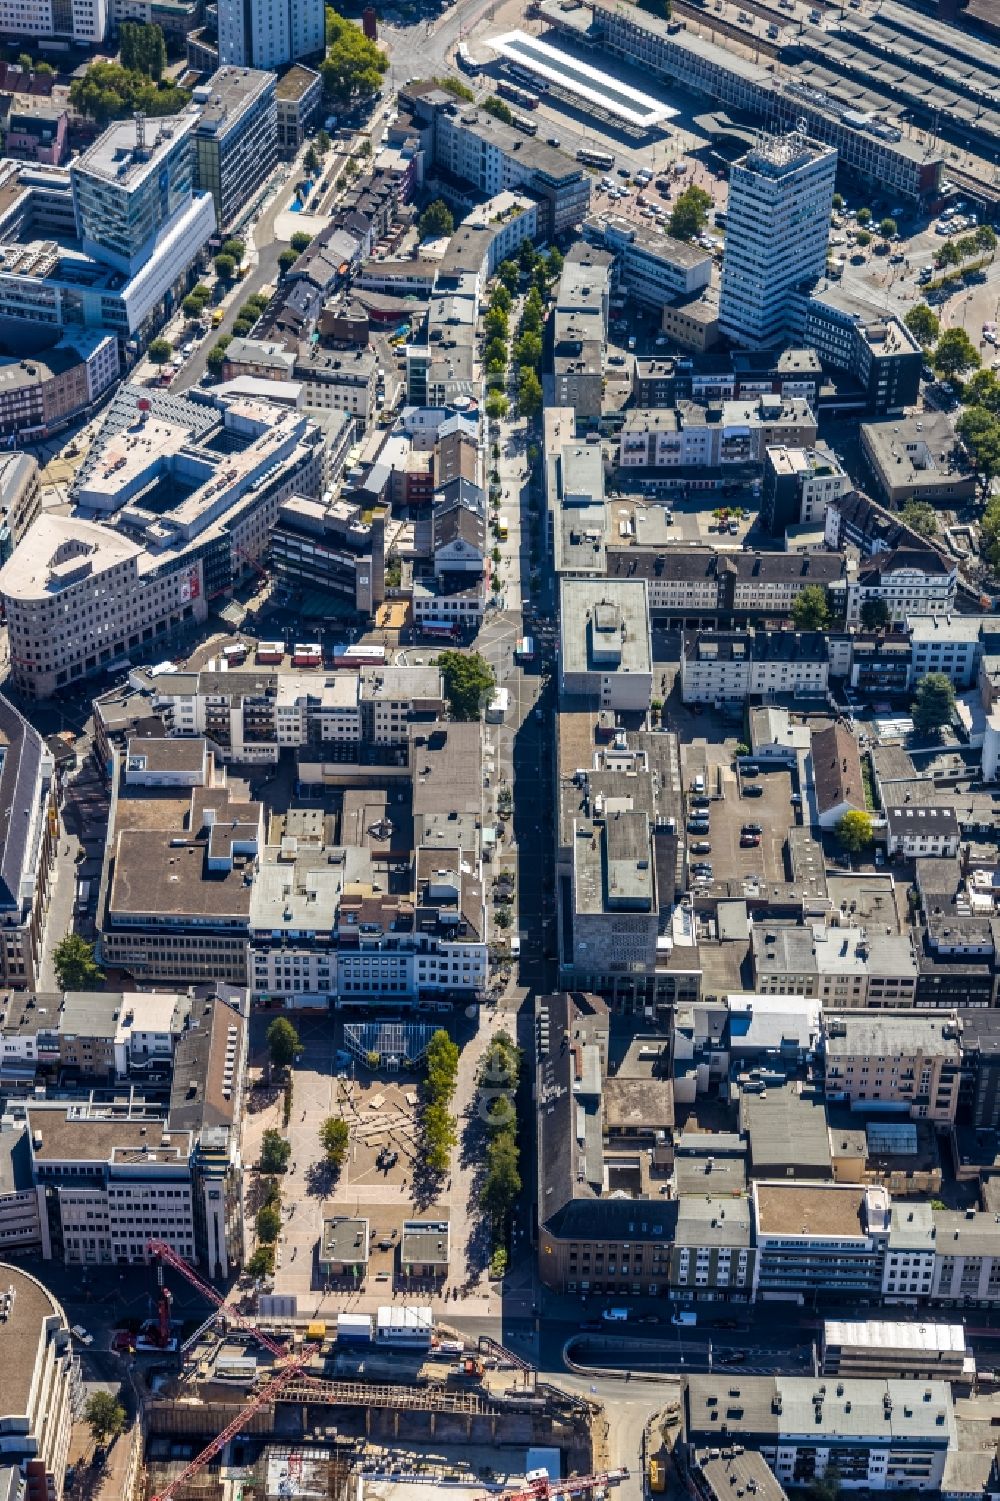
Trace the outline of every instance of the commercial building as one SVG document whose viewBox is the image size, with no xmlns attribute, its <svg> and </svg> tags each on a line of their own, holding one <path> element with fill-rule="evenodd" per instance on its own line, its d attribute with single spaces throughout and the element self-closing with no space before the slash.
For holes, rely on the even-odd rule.
<svg viewBox="0 0 1000 1501">
<path fill-rule="evenodd" d="M 4 697 L 0 696 L 0 903 L 0 987 L 28 991 L 35 989 L 41 958 L 45 918 L 50 888 L 50 877 L 58 841 L 57 785 L 53 758 L 41 736 Z"/>
<path fill-rule="evenodd" d="M 804 1297 L 878 1301 L 881 1295 L 884 1256 L 889 1228 L 889 1196 L 885 1189 L 828 1183 L 757 1181 L 751 1186 L 757 1251 L 753 1294 L 758 1301 L 799 1301 Z"/>
<path fill-rule="evenodd" d="M 975 497 L 977 485 L 976 476 L 956 438 L 947 414 L 933 410 L 888 422 L 864 423 L 861 427 L 862 454 L 879 496 L 890 509 L 897 509 L 911 499 L 948 506 L 959 506 Z"/>
<path fill-rule="evenodd" d="M 816 419 L 804 398 L 768 394 L 745 400 L 702 405 L 681 400 L 675 408 L 629 409 L 621 428 L 618 459 L 621 469 L 671 471 L 668 485 L 685 478 L 702 487 L 719 487 L 723 482 L 760 477 L 767 448 L 777 445 L 796 446 L 811 445 L 816 441 Z"/>
<path fill-rule="evenodd" d="M 108 0 L 70 0 L 70 5 L 61 5 L 49 0 L 0 0 L 0 31 L 13 37 L 24 36 L 31 38 L 56 39 L 85 46 L 96 45 L 104 42 L 108 24 Z"/>
<path fill-rule="evenodd" d="M 948 1455 L 957 1443 L 951 1388 L 946 1381 L 851 1379 L 823 1382 L 814 1377 L 756 1376 L 725 1374 L 687 1377 L 681 1393 L 684 1440 L 688 1454 L 710 1444 L 717 1448 L 725 1444 L 759 1451 L 781 1485 L 797 1488 L 832 1472 L 843 1489 L 861 1493 L 939 1491 Z"/>
<path fill-rule="evenodd" d="M 817 280 L 825 270 L 837 161 L 837 151 L 796 132 L 784 136 L 762 135 L 758 144 L 731 168 L 720 304 L 720 326 L 737 344 L 761 348 L 773 343 L 788 332 L 789 294 L 803 284 Z"/>
<path fill-rule="evenodd" d="M 812 448 L 769 446 L 764 450 L 761 507 L 761 522 L 772 536 L 784 536 L 786 528 L 823 522 L 828 504 L 852 488 L 852 483 L 833 451 L 821 443 Z"/>
<path fill-rule="evenodd" d="M 995 1306 L 1000 1300 L 1000 1249 L 998 1245 L 996 1217 L 993 1213 L 970 1209 L 965 1211 L 934 1210 L 935 1262 L 930 1300 L 948 1306 Z"/>
<path fill-rule="evenodd" d="M 209 981 L 246 985 L 250 902 L 254 863 L 264 845 L 262 805 L 235 798 L 203 739 L 134 739 L 114 771 L 107 852 L 102 876 L 98 922 L 102 960 L 148 984 Z"/>
<path fill-rule="evenodd" d="M 317 495 L 325 484 L 323 431 L 303 413 L 245 400 L 208 404 L 128 385 L 117 393 L 73 484 L 74 515 L 42 514 L 0 572 L 0 594 L 6 603 L 13 679 L 19 690 L 44 698 L 68 683 L 104 671 L 110 662 L 148 651 L 207 616 L 209 599 L 225 592 L 266 551 L 281 502 L 292 494 Z"/>
<path fill-rule="evenodd" d="M 538 1237 L 538 1273 L 543 1285 L 560 1293 L 666 1297 L 670 1283 L 671 1231 L 677 1209 L 659 1193 L 666 1183 L 671 1151 L 657 1146 L 656 1132 L 670 1133 L 674 1122 L 667 1037 L 650 1033 L 634 1035 L 616 1076 L 609 1075 L 606 1064 L 610 1022 L 607 1007 L 598 996 L 563 992 L 536 999 L 539 1218 Z"/>
<path fill-rule="evenodd" d="M 828 1007 L 901 1007 L 915 1005 L 919 969 L 909 935 L 871 934 L 859 926 L 826 927 L 817 921 L 803 926 L 772 922 L 755 928 L 751 939 L 755 988 L 766 994 L 798 994 L 819 999 Z"/>
<path fill-rule="evenodd" d="M 322 59 L 326 37 L 323 0 L 220 0 L 218 11 L 218 38 L 219 60 L 220 64 L 274 71 L 285 65 L 300 61 Z"/>
<path fill-rule="evenodd" d="M 586 580 L 563 579 L 560 588 L 560 694 L 586 696 L 606 710 L 647 710 L 652 696 L 652 652 L 647 591 L 644 580 L 603 581 L 596 596 L 594 586 Z"/>
<path fill-rule="evenodd" d="M 612 258 L 610 251 L 576 242 L 569 250 L 563 264 L 552 320 L 552 350 L 555 399 L 558 407 L 574 410 L 577 427 L 589 427 L 600 421 L 603 408 L 605 347 L 607 336 Z"/>
<path fill-rule="evenodd" d="M 749 1202 L 745 1197 L 690 1193 L 679 1196 L 673 1230 L 670 1263 L 670 1288 L 672 1297 L 685 1302 L 749 1302 L 752 1295 L 755 1255 Z"/>
<path fill-rule="evenodd" d="M 939 1323 L 888 1322 L 870 1319 L 853 1321 L 829 1320 L 824 1322 L 820 1359 L 822 1374 L 828 1376 L 867 1377 L 880 1376 L 948 1382 L 962 1380 L 974 1360 L 967 1348 L 965 1326 Z"/>
<path fill-rule="evenodd" d="M 364 616 L 370 617 L 385 598 L 385 537 L 386 515 L 383 509 L 367 512 L 362 506 L 343 498 L 326 503 L 294 495 L 280 506 L 271 541 L 271 561 L 277 575 L 290 589 L 314 588 L 326 590 Z"/>
<path fill-rule="evenodd" d="M 909 640 L 912 683 L 918 682 L 930 672 L 943 673 L 959 691 L 970 689 L 976 684 L 984 652 L 984 638 L 994 632 L 998 623 L 995 617 L 955 615 L 907 616 L 906 629 Z"/>
<path fill-rule="evenodd" d="M 749 630 L 726 632 L 685 631 L 682 636 L 680 685 L 683 703 L 717 704 L 744 702 L 753 697 L 792 696 L 824 696 L 829 676 L 829 656 L 823 634 L 780 631 L 771 633 Z"/>
<path fill-rule="evenodd" d="M 276 99 L 277 148 L 279 157 L 285 160 L 293 158 L 305 141 L 306 134 L 319 117 L 323 99 L 323 83 L 321 75 L 313 69 L 298 62 L 286 71 L 277 82 Z"/>
<path fill-rule="evenodd" d="M 0 563 L 5 562 L 39 514 L 41 507 L 41 491 L 38 464 L 34 457 L 26 453 L 15 451 L 0 457 Z"/>
<path fill-rule="evenodd" d="M 611 252 L 615 256 L 614 285 L 644 304 L 659 309 L 667 302 L 699 292 L 711 283 L 713 259 L 710 253 L 692 244 L 646 228 L 619 215 L 604 214 L 584 220 L 583 237 L 590 243 Z"/>
<path fill-rule="evenodd" d="M 47 1255 L 47 1224 L 42 1203 L 32 1177 L 29 1145 L 23 1129 L 12 1127 L 0 1127 L 0 1252 L 28 1251 Z M 11 1078 L 4 1059 L 4 1078 Z"/>
<path fill-rule="evenodd" d="M 921 370 L 924 358 L 920 345 L 901 320 L 839 281 L 821 282 L 810 289 L 791 293 L 789 301 L 789 332 L 815 349 L 825 368 L 845 373 L 851 380 L 838 394 L 838 405 L 847 410 L 866 411 L 879 416 L 900 413 L 917 402 Z"/>
<path fill-rule="evenodd" d="M 218 230 L 224 236 L 247 215 L 256 196 L 276 164 L 278 155 L 276 80 L 273 73 L 248 68 L 222 67 L 194 91 L 193 101 L 200 106 L 197 125 L 193 135 L 195 189 L 212 194 Z"/>
<path fill-rule="evenodd" d="M 377 385 L 378 360 L 374 350 L 327 350 L 316 344 L 302 344 L 293 363 L 292 378 L 302 384 L 305 405 L 315 408 L 343 410 L 354 416 L 360 429 L 367 427 L 374 417 Z"/>
<path fill-rule="evenodd" d="M 11 158 L 55 166 L 61 165 L 68 149 L 68 114 L 66 109 L 48 98 L 28 93 L 0 95 L 0 129 L 3 133 L 4 154 Z"/>
<path fill-rule="evenodd" d="M 0 1002 L 0 1061 L 5 1072 L 24 1080 L 63 1073 L 70 1082 L 84 1082 L 107 1086 L 129 1079 L 138 1082 L 170 1072 L 178 1040 L 190 1023 L 193 1002 L 186 993 L 102 992 L 69 992 L 61 996 L 14 992 Z"/>
<path fill-rule="evenodd" d="M 910 614 L 949 616 L 955 607 L 958 579 L 958 563 L 925 545 L 919 548 L 900 547 L 891 551 L 879 551 L 858 563 L 849 558 L 846 586 L 845 616 L 849 626 L 860 623 L 862 607 L 870 600 L 880 600 L 887 606 L 891 623 L 903 623 Z M 827 524 L 829 534 L 830 514 L 836 507 L 832 504 L 828 511 Z"/>
<path fill-rule="evenodd" d="M 55 1296 L 24 1268 L 7 1263 L 0 1265 L 0 1325 L 4 1348 L 4 1378 L 0 1395 L 0 1466 L 20 1468 L 26 1482 L 25 1501 L 62 1501 L 74 1410 L 78 1397 L 79 1372 L 65 1312 Z"/>
<path fill-rule="evenodd" d="M 21 441 L 38 441 L 48 437 L 86 414 L 98 399 L 120 376 L 118 340 L 98 329 L 82 329 L 66 333 L 51 347 L 22 357 L 0 356 L 0 434 Z"/>
<path fill-rule="evenodd" d="M 961 1025 L 957 1017 L 913 1011 L 880 1011 L 876 1016 L 857 1012 L 825 1014 L 823 1047 L 827 1099 L 847 1101 L 852 1109 L 932 1121 L 938 1126 L 954 1125 L 958 1103 L 961 1056 Z"/>
</svg>

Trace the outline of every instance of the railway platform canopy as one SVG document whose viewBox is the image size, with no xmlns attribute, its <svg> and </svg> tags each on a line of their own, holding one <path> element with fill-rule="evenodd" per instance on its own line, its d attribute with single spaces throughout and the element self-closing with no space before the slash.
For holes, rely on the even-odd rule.
<svg viewBox="0 0 1000 1501">
<path fill-rule="evenodd" d="M 530 75 L 539 88 L 557 95 L 633 135 L 661 134 L 678 111 L 614 78 L 570 54 L 520 30 L 515 30 L 491 39 L 489 45 L 519 76 Z"/>
</svg>

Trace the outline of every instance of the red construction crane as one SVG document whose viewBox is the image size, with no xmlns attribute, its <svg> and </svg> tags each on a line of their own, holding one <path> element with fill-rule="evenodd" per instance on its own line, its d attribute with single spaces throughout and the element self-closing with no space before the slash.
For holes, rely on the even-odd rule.
<svg viewBox="0 0 1000 1501">
<path fill-rule="evenodd" d="M 527 1488 L 517 1492 L 505 1493 L 502 1497 L 483 1498 L 483 1501 L 546 1501 L 555 1497 L 576 1495 L 584 1491 L 607 1488 L 608 1484 L 629 1478 L 628 1468 L 623 1468 L 593 1475 L 572 1477 L 561 1481 L 552 1482 L 546 1472 L 529 1472 Z"/>
<path fill-rule="evenodd" d="M 229 1305 L 218 1291 L 198 1275 L 189 1264 L 166 1243 L 159 1240 L 150 1240 L 147 1244 L 147 1252 L 179 1273 L 236 1326 L 250 1333 L 277 1358 L 286 1358 L 289 1353 L 287 1347 L 260 1329 L 253 1320 L 245 1318 Z"/>
<path fill-rule="evenodd" d="M 208 1464 L 243 1427 L 252 1415 L 270 1400 L 291 1377 L 299 1373 L 300 1368 L 308 1356 L 296 1358 L 283 1368 L 269 1383 L 250 1399 L 237 1416 L 155 1497 L 152 1501 L 170 1501 L 178 1489 Z"/>
</svg>

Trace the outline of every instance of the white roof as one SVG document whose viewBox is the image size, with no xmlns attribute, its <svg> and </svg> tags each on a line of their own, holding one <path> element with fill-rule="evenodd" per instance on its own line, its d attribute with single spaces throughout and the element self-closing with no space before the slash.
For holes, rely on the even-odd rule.
<svg viewBox="0 0 1000 1501">
<path fill-rule="evenodd" d="M 940 1323 L 894 1322 L 874 1320 L 844 1321 L 829 1320 L 824 1322 L 824 1340 L 826 1345 L 911 1350 L 925 1352 L 964 1353 L 966 1348 L 965 1330 L 963 1326 Z"/>
<path fill-rule="evenodd" d="M 429 1332 L 433 1331 L 433 1314 L 431 1306 L 418 1305 L 397 1307 L 385 1305 L 377 1309 L 377 1329 L 387 1329 L 424 1330 Z"/>
<path fill-rule="evenodd" d="M 632 125 L 652 129 L 677 115 L 678 111 L 657 100 L 642 94 L 627 84 L 521 30 L 516 30 L 492 39 L 489 45 L 502 56 L 522 66 L 546 80 Z"/>
</svg>

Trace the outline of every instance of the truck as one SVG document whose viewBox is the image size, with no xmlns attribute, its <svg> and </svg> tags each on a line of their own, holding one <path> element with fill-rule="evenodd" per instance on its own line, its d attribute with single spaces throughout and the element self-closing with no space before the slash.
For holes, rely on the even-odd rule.
<svg viewBox="0 0 1000 1501">
<path fill-rule="evenodd" d="M 533 638 L 529 635 L 525 635 L 518 640 L 515 650 L 515 654 L 518 660 L 522 662 L 530 662 L 534 660 L 535 654 L 535 644 Z"/>
<path fill-rule="evenodd" d="M 683 1327 L 691 1327 L 697 1325 L 697 1314 L 694 1310 L 675 1309 L 671 1317 L 671 1322 L 674 1326 Z"/>
<path fill-rule="evenodd" d="M 508 540 L 509 534 L 509 523 L 506 516 L 500 515 L 497 519 L 496 526 L 497 534 L 499 541 L 504 541 Z"/>
<path fill-rule="evenodd" d="M 649 1487 L 652 1492 L 662 1493 L 666 1488 L 666 1471 L 664 1462 L 661 1458 L 651 1457 L 649 1461 Z"/>
<path fill-rule="evenodd" d="M 218 328 L 221 324 L 225 315 L 225 309 L 218 307 L 213 310 L 211 317 L 211 324 L 212 328 Z"/>
</svg>

